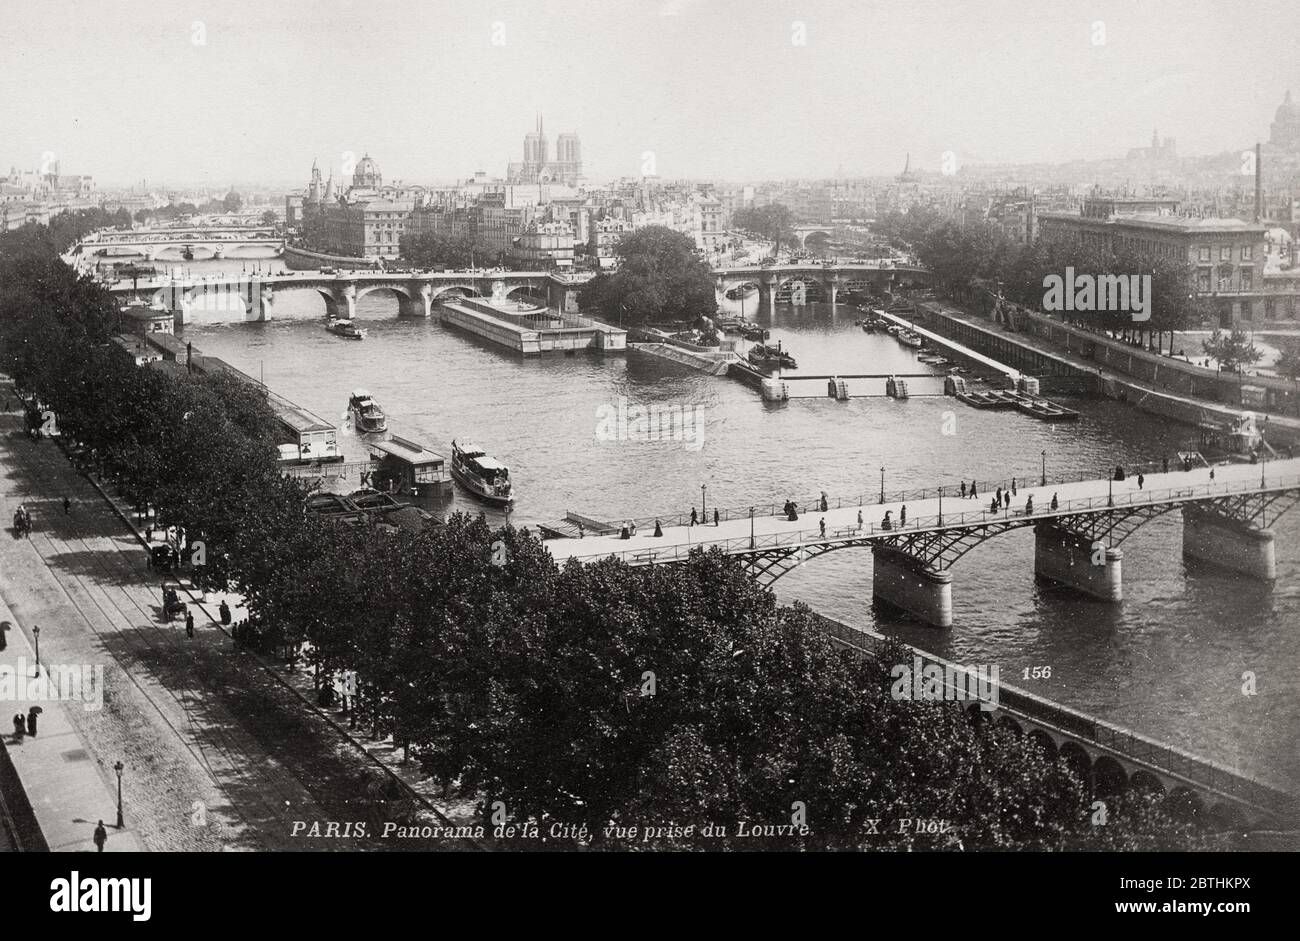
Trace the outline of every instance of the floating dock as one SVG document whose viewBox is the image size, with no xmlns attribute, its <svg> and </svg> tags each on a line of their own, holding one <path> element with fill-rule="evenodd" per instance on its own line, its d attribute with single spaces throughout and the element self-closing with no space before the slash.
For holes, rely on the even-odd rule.
<svg viewBox="0 0 1300 941">
<path fill-rule="evenodd" d="M 549 352 L 589 349 L 604 353 L 625 353 L 627 346 L 627 331 L 588 318 L 543 307 L 498 306 L 479 298 L 463 297 L 441 303 L 438 308 L 441 321 L 527 357 Z"/>
</svg>

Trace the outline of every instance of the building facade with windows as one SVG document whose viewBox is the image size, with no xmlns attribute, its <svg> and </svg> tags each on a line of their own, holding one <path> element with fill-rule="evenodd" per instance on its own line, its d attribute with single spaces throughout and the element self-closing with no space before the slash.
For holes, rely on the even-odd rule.
<svg viewBox="0 0 1300 941">
<path fill-rule="evenodd" d="M 1048 243 L 1084 245 L 1120 254 L 1135 253 L 1188 263 L 1193 273 L 1193 290 L 1210 301 L 1213 313 L 1220 326 L 1263 320 L 1266 316 L 1263 272 L 1267 246 L 1265 225 L 1228 218 L 1193 218 L 1149 211 L 1104 214 L 1102 207 L 1089 200 L 1080 214 L 1052 212 L 1041 214 L 1038 221 L 1040 237 Z"/>
</svg>

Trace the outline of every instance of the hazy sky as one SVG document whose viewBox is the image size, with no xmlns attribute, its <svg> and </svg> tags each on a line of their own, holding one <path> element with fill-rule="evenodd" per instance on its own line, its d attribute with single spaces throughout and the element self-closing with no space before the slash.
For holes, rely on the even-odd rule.
<svg viewBox="0 0 1300 941">
<path fill-rule="evenodd" d="M 305 182 L 314 156 L 337 174 L 345 152 L 374 155 L 387 179 L 446 181 L 482 169 L 496 176 L 523 153 L 521 139 L 541 110 L 552 145 L 561 130 L 579 132 L 588 176 L 638 175 L 649 151 L 659 175 L 738 180 L 898 171 L 908 150 L 915 166 L 937 169 L 945 150 L 964 162 L 1029 162 L 1118 155 L 1149 140 L 1154 125 L 1187 155 L 1244 147 L 1263 137 L 1286 88 L 1300 92 L 1300 9 L 1294 0 L 605 0 L 93 0 L 0 0 L 0 162 L 33 168 L 53 152 L 65 173 L 91 173 L 101 182 Z"/>
</svg>

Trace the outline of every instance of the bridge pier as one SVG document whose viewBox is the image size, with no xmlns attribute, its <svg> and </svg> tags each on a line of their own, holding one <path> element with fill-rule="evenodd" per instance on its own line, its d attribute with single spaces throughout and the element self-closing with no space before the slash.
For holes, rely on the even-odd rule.
<svg viewBox="0 0 1300 941">
<path fill-rule="evenodd" d="M 1276 580 L 1275 537 L 1273 532 L 1226 516 L 1209 509 L 1187 504 L 1183 509 L 1183 554 L 1264 581 Z"/>
<path fill-rule="evenodd" d="M 1104 601 L 1122 602 L 1122 550 L 1117 547 L 1095 546 L 1089 538 L 1062 526 L 1049 522 L 1035 524 L 1035 572 L 1039 576 Z"/>
<path fill-rule="evenodd" d="M 331 318 L 346 319 L 353 319 L 355 315 L 357 290 L 354 282 L 343 286 L 334 288 L 332 292 L 333 304 L 327 299 L 327 312 Z"/>
<path fill-rule="evenodd" d="M 430 284 L 426 283 L 408 293 L 399 293 L 399 316 L 406 317 L 427 318 L 431 315 L 432 301 L 432 288 Z"/>
<path fill-rule="evenodd" d="M 873 546 L 873 600 L 896 608 L 932 626 L 947 628 L 952 626 L 951 571 L 931 568 L 926 562 L 889 546 Z"/>
<path fill-rule="evenodd" d="M 272 286 L 264 284 L 261 288 L 260 297 L 259 320 L 265 321 L 272 320 L 274 299 L 274 290 Z"/>
<path fill-rule="evenodd" d="M 823 286 L 830 304 L 834 306 L 837 302 L 837 296 L 840 279 L 837 275 L 833 275 L 823 281 Z"/>
</svg>

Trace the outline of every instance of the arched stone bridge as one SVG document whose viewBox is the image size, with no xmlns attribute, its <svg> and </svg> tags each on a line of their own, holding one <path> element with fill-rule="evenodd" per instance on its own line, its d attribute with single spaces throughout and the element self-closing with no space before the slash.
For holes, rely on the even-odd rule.
<svg viewBox="0 0 1300 941">
<path fill-rule="evenodd" d="M 726 267 L 714 269 L 715 286 L 720 297 L 733 288 L 750 286 L 758 288 L 760 300 L 770 303 L 780 292 L 802 293 L 810 300 L 823 300 L 836 304 L 839 290 L 871 286 L 881 293 L 892 293 L 899 287 L 929 285 L 930 270 L 895 259 L 878 259 L 858 262 L 814 263 L 799 263 L 776 265 Z"/>
<path fill-rule="evenodd" d="M 109 289 L 121 297 L 160 301 L 171 310 L 182 308 L 181 299 L 232 297 L 242 300 L 249 321 L 273 319 L 275 295 L 287 290 L 316 291 L 324 300 L 328 317 L 350 318 L 354 316 L 357 301 L 368 294 L 382 291 L 397 296 L 400 316 L 427 317 L 438 300 L 455 295 L 492 298 L 499 301 L 523 297 L 546 298 L 548 305 L 558 310 L 577 311 L 577 291 L 586 278 L 547 272 L 494 271 L 477 269 L 471 271 L 411 273 L 407 272 L 353 272 L 342 274 L 322 274 L 318 272 L 299 272 L 249 277 L 218 277 L 180 282 L 163 280 L 119 284 Z"/>
<path fill-rule="evenodd" d="M 234 257 L 239 250 L 250 247 L 273 247 L 278 255 L 283 251 L 284 241 L 273 225 L 239 226 L 208 225 L 202 226 L 123 230 L 102 230 L 89 236 L 72 249 L 71 254 L 93 255 L 101 251 L 110 252 L 113 256 L 140 255 L 149 260 L 169 258 L 181 259 L 186 248 L 190 249 L 196 258 L 205 257 L 217 258 Z"/>
</svg>

